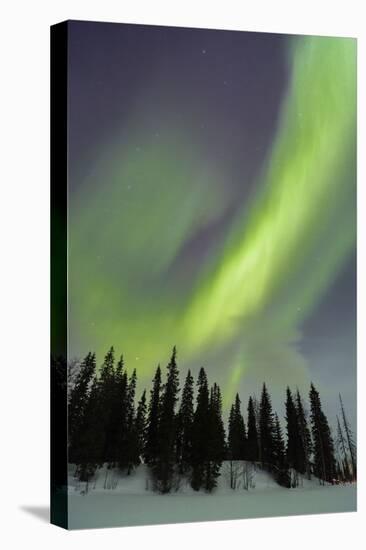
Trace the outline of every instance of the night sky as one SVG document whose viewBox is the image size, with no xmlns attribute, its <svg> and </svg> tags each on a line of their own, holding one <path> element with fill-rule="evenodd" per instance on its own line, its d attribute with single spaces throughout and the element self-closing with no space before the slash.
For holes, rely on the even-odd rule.
<svg viewBox="0 0 366 550">
<path fill-rule="evenodd" d="M 266 381 L 279 411 L 286 384 L 307 392 L 310 379 L 319 387 L 329 414 L 336 415 L 338 391 L 342 393 L 351 419 L 355 422 L 356 396 L 356 160 L 356 49 L 355 40 L 101 23 L 69 22 L 69 357 L 82 357 L 90 350 L 96 351 L 99 363 L 112 344 L 118 356 L 123 352 L 128 369 L 137 368 L 141 386 L 149 385 L 157 364 L 166 365 L 173 345 L 177 345 L 180 370 L 184 376 L 189 366 L 195 375 L 203 365 L 211 382 L 218 381 L 228 402 L 238 390 L 244 401 Z"/>
</svg>

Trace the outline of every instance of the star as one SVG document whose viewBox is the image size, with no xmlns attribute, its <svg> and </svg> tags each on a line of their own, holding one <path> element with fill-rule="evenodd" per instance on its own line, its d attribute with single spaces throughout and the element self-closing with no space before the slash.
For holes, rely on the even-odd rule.
<svg viewBox="0 0 366 550">
<path fill-rule="evenodd" d="M 202 54 L 206 54 L 206 49 L 202 49 Z"/>
</svg>

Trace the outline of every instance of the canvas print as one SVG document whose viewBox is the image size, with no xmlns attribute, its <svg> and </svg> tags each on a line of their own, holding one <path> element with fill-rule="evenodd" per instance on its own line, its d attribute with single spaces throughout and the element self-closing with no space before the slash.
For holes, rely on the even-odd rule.
<svg viewBox="0 0 366 550">
<path fill-rule="evenodd" d="M 357 467 L 356 402 L 356 40 L 352 38 L 308 36 L 75 21 L 67 21 L 51 28 L 52 323 L 51 498 L 52 523 L 74 529 L 355 511 Z"/>
</svg>

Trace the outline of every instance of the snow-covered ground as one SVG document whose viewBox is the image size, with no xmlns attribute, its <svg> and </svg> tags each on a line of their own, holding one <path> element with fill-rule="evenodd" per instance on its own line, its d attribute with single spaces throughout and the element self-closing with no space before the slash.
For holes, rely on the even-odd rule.
<svg viewBox="0 0 366 550">
<path fill-rule="evenodd" d="M 84 483 L 78 483 L 72 475 L 74 468 L 70 466 L 69 487 L 69 528 L 73 529 L 135 525 L 145 525 L 184 522 L 237 519 L 286 515 L 311 514 L 356 511 L 356 485 L 320 486 L 317 480 L 302 480 L 301 485 L 295 489 L 288 489 L 278 486 L 266 472 L 257 469 L 253 477 L 254 488 L 246 490 L 241 486 L 235 490 L 230 489 L 228 475 L 228 464 L 224 464 L 218 482 L 218 486 L 213 493 L 195 492 L 186 484 L 182 485 L 179 491 L 165 495 L 156 494 L 149 489 L 150 482 L 146 467 L 142 464 L 130 477 L 117 472 L 104 469 L 99 470 L 95 480 L 89 483 L 87 492 Z"/>
</svg>

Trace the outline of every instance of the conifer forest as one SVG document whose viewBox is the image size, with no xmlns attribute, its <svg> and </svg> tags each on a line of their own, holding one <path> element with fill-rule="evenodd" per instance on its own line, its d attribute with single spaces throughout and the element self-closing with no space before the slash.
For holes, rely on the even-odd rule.
<svg viewBox="0 0 366 550">
<path fill-rule="evenodd" d="M 265 470 L 279 485 L 290 489 L 298 486 L 301 479 L 315 479 L 322 485 L 355 482 L 357 473 L 355 439 L 342 399 L 339 394 L 339 414 L 336 419 L 337 432 L 333 434 L 321 402 L 321 397 L 315 385 L 311 384 L 308 395 L 301 395 L 297 388 L 284 388 L 285 417 L 281 419 L 272 406 L 270 390 L 263 382 L 259 399 L 250 395 L 246 403 L 237 393 L 224 422 L 221 390 L 217 384 L 209 382 L 205 369 L 201 366 L 196 381 L 189 370 L 183 375 L 181 388 L 176 347 L 172 351 L 170 361 L 165 368 L 157 367 L 150 387 L 136 395 L 137 371 L 129 372 L 122 356 L 116 359 L 113 346 L 105 356 L 103 364 L 97 369 L 95 354 L 89 352 L 82 362 L 73 363 L 68 369 L 68 461 L 74 468 L 73 476 L 88 487 L 103 464 L 107 470 L 117 470 L 131 477 L 140 464 L 146 464 L 149 474 L 147 489 L 161 494 L 179 491 L 183 483 L 188 484 L 195 491 L 213 492 L 224 465 L 228 484 L 233 491 L 239 487 L 253 488 L 253 471 Z M 61 358 L 53 361 L 54 369 L 65 369 L 65 363 Z"/>
</svg>

